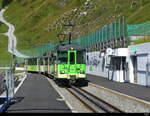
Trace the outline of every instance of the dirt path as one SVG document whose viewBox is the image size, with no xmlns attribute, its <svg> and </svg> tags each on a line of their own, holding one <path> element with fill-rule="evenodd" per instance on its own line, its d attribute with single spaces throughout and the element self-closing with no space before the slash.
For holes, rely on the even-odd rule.
<svg viewBox="0 0 150 116">
<path fill-rule="evenodd" d="M 0 12 L 0 22 L 4 23 L 5 24 L 9 27 L 8 32 L 7 31 L 4 35 L 8 36 L 9 41 L 8 42 L 8 51 L 12 54 L 16 55 L 18 57 L 24 58 L 28 58 L 29 56 L 24 55 L 20 53 L 17 49 L 17 39 L 15 35 L 14 36 L 15 28 L 12 24 L 11 24 L 5 20 L 3 16 L 5 11 L 6 11 L 6 9 L 2 9 Z"/>
</svg>

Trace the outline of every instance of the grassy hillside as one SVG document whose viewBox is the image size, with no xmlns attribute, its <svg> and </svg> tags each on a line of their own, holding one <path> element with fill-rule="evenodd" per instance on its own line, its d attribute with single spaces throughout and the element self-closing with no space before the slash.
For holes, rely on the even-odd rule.
<svg viewBox="0 0 150 116">
<path fill-rule="evenodd" d="M 59 38 L 57 38 L 57 34 L 65 31 L 67 29 L 61 26 L 69 21 L 75 22 L 76 26 L 74 30 L 74 38 L 78 36 L 86 35 L 87 34 L 93 32 L 99 28 L 100 28 L 106 24 L 113 22 L 123 16 L 125 16 L 127 24 L 135 24 L 142 23 L 148 20 L 150 20 L 150 13 L 149 15 L 150 7 L 150 0 L 91 0 L 92 5 L 88 6 L 85 6 L 84 4 L 86 0 L 13 0 L 9 6 L 6 13 L 5 14 L 5 18 L 13 24 L 14 24 L 16 28 L 16 32 L 15 33 L 18 39 L 18 49 L 21 50 L 26 50 L 51 41 L 54 41 Z M 80 15 L 84 12 L 88 13 L 87 14 L 86 16 Z"/>
<path fill-rule="evenodd" d="M 0 67 L 3 66 L 8 66 L 10 63 L 11 56 L 9 52 L 8 54 L 8 38 L 1 33 L 3 33 L 7 32 L 8 28 L 8 27 L 0 22 Z"/>
<path fill-rule="evenodd" d="M 2 2 L 0 0 L 0 8 L 2 8 Z"/>
<path fill-rule="evenodd" d="M 150 42 L 150 37 L 146 36 L 148 37 L 144 37 L 137 40 L 131 41 L 130 41 L 129 45 L 133 45 L 140 44 L 148 42 Z"/>
<path fill-rule="evenodd" d="M 11 55 L 12 54 L 8 53 L 8 41 L 7 37 L 2 34 L 0 34 L 0 67 L 3 66 L 10 66 L 11 60 Z"/>
<path fill-rule="evenodd" d="M 3 33 L 7 32 L 8 28 L 6 25 L 0 22 L 0 33 Z"/>
<path fill-rule="evenodd" d="M 13 23 L 16 27 L 16 31 L 15 33 L 18 38 L 18 48 L 21 49 L 26 49 L 37 46 L 38 45 L 56 39 L 57 31 L 58 30 L 52 30 L 48 32 L 47 30 L 47 26 L 55 21 L 55 20 L 63 15 L 64 12 L 69 11 L 69 10 L 78 6 L 84 2 L 86 0 L 68 0 L 65 2 L 64 3 L 65 0 L 52 0 L 54 1 L 46 0 L 34 0 L 36 1 L 30 0 L 13 0 L 15 1 L 11 3 L 7 11 L 5 16 L 7 20 Z M 13 14 L 12 12 L 13 10 Z"/>
</svg>

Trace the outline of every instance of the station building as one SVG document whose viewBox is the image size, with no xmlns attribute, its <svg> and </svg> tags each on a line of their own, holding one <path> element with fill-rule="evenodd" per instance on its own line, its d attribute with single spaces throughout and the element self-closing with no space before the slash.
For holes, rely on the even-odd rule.
<svg viewBox="0 0 150 116">
<path fill-rule="evenodd" d="M 127 82 L 141 85 L 145 86 L 150 87 L 150 42 L 147 43 L 135 45 L 132 45 L 126 48 L 117 48 L 115 49 L 107 48 L 106 52 L 102 52 L 98 51 L 94 52 L 90 52 L 86 53 L 87 70 L 87 74 L 95 75 L 97 76 L 106 78 L 110 80 L 124 83 Z"/>
</svg>

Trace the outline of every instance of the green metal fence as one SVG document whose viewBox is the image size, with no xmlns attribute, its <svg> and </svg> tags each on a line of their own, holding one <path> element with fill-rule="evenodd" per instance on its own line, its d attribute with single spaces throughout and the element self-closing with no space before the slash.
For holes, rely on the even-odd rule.
<svg viewBox="0 0 150 116">
<path fill-rule="evenodd" d="M 124 19 L 123 18 L 119 20 L 119 21 L 105 26 L 101 29 L 97 30 L 97 31 L 86 36 L 77 38 L 78 39 L 73 40 L 73 43 L 77 43 L 84 47 L 89 47 L 95 45 L 99 43 L 101 43 L 113 40 L 120 38 L 124 36 L 125 38 L 126 32 L 126 26 L 124 22 Z"/>
<path fill-rule="evenodd" d="M 142 24 L 141 24 L 127 25 L 127 32 L 128 36 L 137 36 L 146 35 L 150 36 L 150 21 L 149 21 L 147 22 L 146 22 Z"/>
<path fill-rule="evenodd" d="M 121 18 L 120 20 L 114 23 L 107 25 L 106 25 L 101 29 L 100 29 L 95 32 L 85 36 L 77 38 L 73 40 L 71 40 L 71 44 L 72 43 L 78 44 L 84 47 L 90 47 L 95 45 L 99 43 L 106 42 L 108 41 L 117 39 L 123 37 L 121 36 L 125 36 L 126 30 L 126 26 L 124 22 L 124 18 Z M 30 50 L 22 51 L 22 53 L 28 56 L 35 57 L 40 57 L 46 52 L 53 50 L 59 43 L 55 42 L 51 42 L 53 43 L 47 43 L 49 44 L 42 45 L 36 48 Z M 67 43 L 69 41 L 66 41 L 63 43 Z"/>
<path fill-rule="evenodd" d="M 121 18 L 121 19 L 111 24 L 106 25 L 99 29 L 97 31 L 87 35 L 71 40 L 71 44 L 72 43 L 78 44 L 84 47 L 89 49 L 93 49 L 93 46 L 99 48 L 99 49 L 103 47 L 107 47 L 112 45 L 119 44 L 120 46 L 123 45 L 118 43 L 121 42 L 126 42 L 126 40 L 130 39 L 130 36 L 150 36 L 150 21 L 144 22 L 146 23 L 138 24 L 126 24 L 124 18 Z M 58 44 L 59 46 L 59 42 L 52 42 L 36 47 L 36 48 L 23 51 L 20 52 L 25 55 L 30 56 L 30 58 L 39 57 L 40 57 L 45 53 L 54 50 L 54 49 Z M 0 67 L 10 67 L 12 63 L 11 59 L 10 61 L 1 60 L 0 63 Z M 24 59 L 20 58 L 17 58 L 17 62 L 24 62 Z M 68 43 L 68 40 L 64 42 L 64 43 Z"/>
<path fill-rule="evenodd" d="M 105 25 L 103 28 L 99 29 L 95 32 L 85 36 L 79 37 L 73 40 L 71 40 L 71 44 L 72 43 L 78 44 L 86 48 L 92 49 L 90 48 L 94 46 L 101 48 L 101 46 L 102 44 L 104 48 L 107 44 L 107 48 L 109 44 L 112 45 L 119 44 L 121 48 L 121 45 L 123 45 L 118 43 L 120 42 L 126 42 L 127 39 L 129 39 L 129 36 L 142 35 L 150 35 L 150 22 L 146 22 L 142 24 L 135 24 L 133 25 L 125 24 L 124 18 L 119 19 L 121 20 L 115 22 L 111 24 Z M 22 53 L 31 57 L 41 57 L 43 54 L 52 50 L 60 43 L 56 42 L 52 42 L 44 45 L 42 45 L 33 49 L 24 51 Z M 65 41 L 66 44 L 69 41 Z"/>
<path fill-rule="evenodd" d="M 54 50 L 54 48 L 59 44 L 56 42 L 50 42 L 52 43 L 45 44 L 30 50 L 28 50 L 22 51 L 22 53 L 28 56 L 35 57 L 41 57 L 43 54 L 52 50 Z"/>
</svg>

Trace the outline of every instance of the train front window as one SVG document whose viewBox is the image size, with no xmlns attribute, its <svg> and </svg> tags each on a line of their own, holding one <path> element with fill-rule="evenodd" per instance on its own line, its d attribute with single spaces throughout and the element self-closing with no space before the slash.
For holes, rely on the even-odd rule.
<svg viewBox="0 0 150 116">
<path fill-rule="evenodd" d="M 85 52 L 83 51 L 78 51 L 77 54 L 77 64 L 85 64 Z"/>
<path fill-rule="evenodd" d="M 70 64 L 75 64 L 75 53 L 74 52 L 70 52 Z"/>
<path fill-rule="evenodd" d="M 62 52 L 58 53 L 58 63 L 61 64 L 67 64 L 68 60 L 68 53 L 66 52 Z"/>
<path fill-rule="evenodd" d="M 28 61 L 28 65 L 37 65 L 37 59 L 29 59 Z"/>
</svg>

